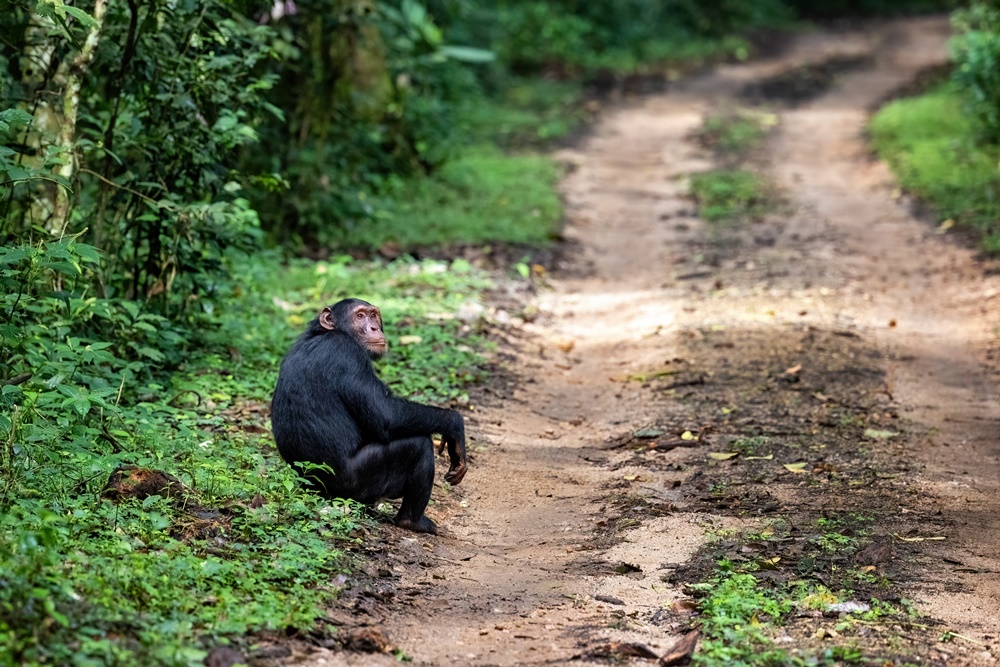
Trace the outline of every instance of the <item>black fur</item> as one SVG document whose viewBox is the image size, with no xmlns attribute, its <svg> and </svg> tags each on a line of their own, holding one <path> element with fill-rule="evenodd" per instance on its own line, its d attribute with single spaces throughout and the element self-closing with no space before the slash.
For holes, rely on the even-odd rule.
<svg viewBox="0 0 1000 667">
<path fill-rule="evenodd" d="M 396 520 L 397 525 L 424 532 L 436 532 L 434 524 L 423 515 L 431 494 L 434 472 L 433 433 L 441 434 L 448 445 L 453 471 L 461 464 L 460 482 L 466 459 L 463 417 L 455 411 L 423 405 L 396 397 L 375 374 L 371 362 L 372 355 L 352 333 L 349 317 L 355 307 L 369 303 L 349 298 L 330 307 L 337 328 L 328 331 L 316 317 L 283 359 L 271 407 L 272 429 L 280 455 L 325 496 L 350 498 L 369 504 L 381 498 L 403 498 Z M 299 466 L 304 462 L 328 465 L 334 473 Z"/>
</svg>

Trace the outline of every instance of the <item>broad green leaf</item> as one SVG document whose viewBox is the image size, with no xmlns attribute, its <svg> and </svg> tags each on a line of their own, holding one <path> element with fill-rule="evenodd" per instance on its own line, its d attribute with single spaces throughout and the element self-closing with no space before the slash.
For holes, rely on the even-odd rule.
<svg viewBox="0 0 1000 667">
<path fill-rule="evenodd" d="M 72 248 L 83 261 L 93 263 L 97 263 L 100 261 L 101 251 L 97 248 L 93 246 L 81 243 L 76 243 Z"/>
<path fill-rule="evenodd" d="M 730 459 L 735 457 L 739 455 L 739 452 L 711 452 L 707 455 L 712 459 L 721 461 Z"/>
<path fill-rule="evenodd" d="M 160 351 L 148 346 L 141 346 L 136 351 L 140 355 L 158 362 L 165 361 L 165 356 Z"/>
<path fill-rule="evenodd" d="M 64 12 L 77 19 L 80 23 L 89 28 L 98 26 L 97 21 L 92 17 L 81 9 L 67 5 L 63 5 Z"/>
<path fill-rule="evenodd" d="M 441 55 L 458 61 L 470 63 L 484 63 L 496 61 L 496 53 L 485 49 L 465 46 L 443 45 L 438 50 Z"/>
<path fill-rule="evenodd" d="M 31 256 L 31 250 L 23 246 L 9 249 L 0 249 L 0 265 L 7 265 L 14 264 Z"/>
</svg>

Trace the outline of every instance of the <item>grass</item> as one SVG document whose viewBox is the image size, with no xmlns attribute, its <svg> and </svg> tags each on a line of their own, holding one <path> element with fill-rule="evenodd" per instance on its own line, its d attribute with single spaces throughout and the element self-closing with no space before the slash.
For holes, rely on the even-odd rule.
<svg viewBox="0 0 1000 667">
<path fill-rule="evenodd" d="M 741 158 L 759 146 L 772 128 L 776 126 L 778 120 L 776 115 L 756 109 L 738 108 L 721 111 L 706 118 L 699 133 L 702 142 L 726 156 Z"/>
<path fill-rule="evenodd" d="M 523 149 L 532 147 L 545 148 L 577 131 L 589 119 L 583 103 L 584 91 L 580 81 L 559 82 L 541 78 L 518 78 L 510 80 L 494 97 L 471 97 L 459 112 L 460 124 L 457 130 L 471 143 L 493 143 L 506 148 Z"/>
<path fill-rule="evenodd" d="M 933 205 L 940 220 L 949 220 L 977 231 L 981 236 L 983 249 L 994 254 L 1000 253 L 1000 146 L 983 142 L 969 114 L 965 113 L 963 100 L 959 92 L 948 84 L 919 97 L 897 100 L 883 107 L 873 118 L 869 127 L 873 146 L 879 155 L 889 163 L 902 186 Z"/>
<path fill-rule="evenodd" d="M 347 231 L 343 243 L 345 247 L 378 247 L 393 243 L 402 250 L 453 244 L 488 244 L 494 242 L 542 246 L 551 242 L 556 235 L 562 219 L 562 206 L 555 189 L 560 171 L 552 158 L 538 155 L 508 155 L 493 147 L 482 146 L 469 149 L 449 161 L 431 177 L 400 182 L 389 194 L 376 225 Z"/>
<path fill-rule="evenodd" d="M 840 613 L 835 620 L 813 615 L 814 621 L 802 621 L 800 617 L 827 610 L 839 603 L 858 600 L 853 590 L 831 590 L 816 577 L 790 574 L 781 558 L 767 558 L 769 554 L 780 553 L 780 546 L 789 540 L 788 524 L 775 523 L 770 529 L 734 536 L 738 541 L 764 548 L 763 557 L 754 555 L 759 549 L 750 550 L 750 555 L 732 560 L 722 559 L 704 580 L 688 587 L 700 600 L 698 621 L 703 637 L 699 647 L 692 657 L 693 664 L 715 667 L 763 667 L 779 665 L 883 664 L 872 653 L 872 637 L 867 636 L 875 625 L 884 625 L 888 628 L 900 622 L 912 622 L 915 612 L 906 600 L 900 599 L 897 605 L 873 598 L 857 611 Z M 835 532 L 825 532 L 837 527 L 865 527 L 867 519 L 853 515 L 834 519 L 820 519 L 814 529 L 807 529 L 816 534 L 810 542 L 823 552 L 834 551 L 845 557 L 856 552 L 859 544 Z M 844 582 L 871 576 L 865 569 L 849 566 L 829 572 L 829 578 Z M 799 638 L 794 642 L 781 644 L 774 639 L 791 634 Z M 820 642 L 804 639 L 803 634 L 817 637 L 826 639 Z M 760 577 L 761 570 L 772 570 L 770 577 Z"/>
<path fill-rule="evenodd" d="M 697 204 L 699 217 L 711 223 L 722 224 L 734 224 L 758 218 L 770 210 L 773 206 L 767 183 L 758 174 L 742 169 L 717 169 L 691 175 L 690 194 Z"/>
<path fill-rule="evenodd" d="M 312 631 L 338 592 L 337 576 L 351 567 L 345 555 L 368 521 L 354 502 L 325 500 L 303 489 L 293 471 L 277 456 L 264 415 L 282 355 L 319 307 L 348 295 L 365 297 L 383 308 L 391 351 L 381 373 L 399 394 L 424 400 L 463 400 L 467 383 L 481 376 L 484 344 L 475 326 L 461 323 L 453 315 L 466 302 L 477 300 L 490 281 L 465 262 L 356 263 L 344 257 L 330 262 L 281 264 L 277 255 L 264 254 L 233 265 L 226 309 L 180 369 L 167 376 L 138 372 L 126 377 L 125 399 L 76 414 L 77 392 L 98 399 L 84 387 L 66 396 L 32 383 L 23 384 L 7 428 L 0 431 L 0 665 L 199 665 L 211 646 L 229 641 L 246 650 L 246 637 Z M 173 474 L 189 493 L 173 499 L 157 495 L 113 501 L 101 496 L 111 472 L 126 464 Z M 45 406 L 52 396 L 70 407 Z"/>
</svg>

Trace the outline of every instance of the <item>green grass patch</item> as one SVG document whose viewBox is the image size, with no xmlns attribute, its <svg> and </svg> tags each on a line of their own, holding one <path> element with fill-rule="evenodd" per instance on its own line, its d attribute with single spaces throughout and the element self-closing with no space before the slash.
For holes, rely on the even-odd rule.
<svg viewBox="0 0 1000 667">
<path fill-rule="evenodd" d="M 761 216 L 773 208 L 773 204 L 766 181 L 760 175 L 741 169 L 718 169 L 691 175 L 690 194 L 697 204 L 699 217 L 711 223 L 732 224 L 748 221 Z"/>
<path fill-rule="evenodd" d="M 878 154 L 889 163 L 902 186 L 932 204 L 941 220 L 949 219 L 978 231 L 982 236 L 982 246 L 987 252 L 1000 253 L 1000 147 L 984 143 L 965 107 L 963 98 L 952 86 L 946 85 L 921 96 L 894 101 L 882 108 L 873 118 L 869 126 L 873 145 Z"/>
<path fill-rule="evenodd" d="M 502 90 L 489 97 L 472 97 L 460 108 L 458 132 L 472 144 L 491 142 L 507 148 L 545 147 L 570 135 L 584 124 L 590 116 L 584 109 L 583 88 L 581 82 L 558 82 L 540 78 L 517 78 L 507 83 Z"/>
<path fill-rule="evenodd" d="M 789 521 L 779 518 L 763 523 L 755 530 L 723 531 L 715 536 L 715 543 L 732 555 L 718 559 L 702 580 L 686 587 L 700 600 L 695 624 L 702 632 L 702 642 L 692 657 L 693 664 L 709 666 L 763 667 L 781 665 L 883 664 L 887 654 L 897 657 L 902 650 L 893 639 L 900 623 L 928 629 L 926 625 L 914 624 L 917 614 L 908 601 L 895 595 L 889 582 L 873 568 L 852 564 L 852 557 L 862 545 L 868 544 L 873 519 L 854 513 L 819 518 L 813 526 L 800 522 L 793 530 Z M 709 543 L 706 554 L 717 553 Z M 892 603 L 878 598 L 884 595 L 892 598 Z"/>
<path fill-rule="evenodd" d="M 775 114 L 754 109 L 739 108 L 721 111 L 706 118 L 699 133 L 700 138 L 704 144 L 725 155 L 732 155 L 738 158 L 759 147 L 770 130 L 777 125 L 778 120 Z"/>
<path fill-rule="evenodd" d="M 69 318 L 82 318 L 101 301 L 73 299 L 67 308 L 58 294 L 27 295 L 17 303 L 45 325 L 31 323 L 20 329 L 22 356 L 12 358 L 11 376 L 24 365 L 34 374 L 21 384 L 4 386 L 0 408 L 0 665 L 201 665 L 209 647 L 228 640 L 241 645 L 246 634 L 311 631 L 338 590 L 337 576 L 351 566 L 344 553 L 367 520 L 354 502 L 331 502 L 303 489 L 295 473 L 278 457 L 264 417 L 282 355 L 320 307 L 346 296 L 360 296 L 382 307 L 391 351 L 380 372 L 399 394 L 422 400 L 463 402 L 468 382 L 482 376 L 484 343 L 475 323 L 461 323 L 454 314 L 468 302 L 476 302 L 490 281 L 465 262 L 358 263 L 346 258 L 281 266 L 277 255 L 266 254 L 232 265 L 228 282 L 218 284 L 227 306 L 177 371 L 156 374 L 138 361 L 118 367 L 100 341 L 44 336 L 50 326 L 64 327 Z M 158 470 L 174 476 L 191 493 L 174 499 L 157 495 L 113 501 L 101 496 L 112 472 L 126 465 Z M 106 378 L 106 369 L 123 369 L 118 377 Z"/>
<path fill-rule="evenodd" d="M 403 250 L 460 243 L 481 244 L 500 242 L 515 244 L 546 245 L 556 236 L 562 217 L 562 206 L 556 191 L 559 169 L 552 158 L 536 155 L 506 155 L 494 148 L 482 147 L 472 149 L 452 159 L 430 177 L 405 181 L 393 188 L 376 224 L 345 231 L 344 246 L 378 248 L 390 242 Z"/>
</svg>

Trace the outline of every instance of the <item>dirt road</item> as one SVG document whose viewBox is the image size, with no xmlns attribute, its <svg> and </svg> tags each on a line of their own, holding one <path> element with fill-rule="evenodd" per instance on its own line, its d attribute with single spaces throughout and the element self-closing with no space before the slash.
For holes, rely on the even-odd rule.
<svg viewBox="0 0 1000 667">
<path fill-rule="evenodd" d="M 790 537 L 758 546 L 781 560 L 772 577 L 808 574 L 836 589 L 845 564 L 866 563 L 872 582 L 853 581 L 859 599 L 911 600 L 922 615 L 916 625 L 865 628 L 857 638 L 870 656 L 932 664 L 994 664 L 1000 653 L 1000 412 L 996 358 L 1000 277 L 959 242 L 912 215 L 884 166 L 871 159 L 863 135 L 869 110 L 925 68 L 945 60 L 948 25 L 945 19 L 914 19 L 839 31 L 802 34 L 776 58 L 722 67 L 606 113 L 583 144 L 561 154 L 570 167 L 563 188 L 568 210 L 567 236 L 581 247 L 571 272 L 557 275 L 537 299 L 540 316 L 514 331 L 520 346 L 512 370 L 526 381 L 494 404 L 469 415 L 475 464 L 465 482 L 428 510 L 445 532 L 432 539 L 387 528 L 372 581 L 350 593 L 330 618 L 348 634 L 379 629 L 390 645 L 419 665 L 607 664 L 612 642 L 640 642 L 660 656 L 697 620 L 677 600 L 722 557 L 739 560 L 756 546 L 739 532 L 779 522 Z M 778 124 L 753 163 L 776 182 L 786 203 L 758 222 L 713 228 L 697 218 L 687 194 L 687 176 L 712 167 L 717 158 L 693 137 L 706 115 L 737 101 L 762 105 L 776 113 Z M 823 88 L 797 100 L 769 99 L 768 77 L 832 58 L 847 63 Z M 850 559 L 809 550 L 819 526 L 865 515 L 864 539 L 843 528 L 838 534 L 868 548 Z M 818 631 L 825 619 L 805 616 L 791 624 L 781 639 L 806 654 L 834 636 Z M 302 659 L 314 665 L 393 664 L 392 655 L 315 649 Z M 947 631 L 961 636 L 950 643 L 937 641 Z"/>
</svg>

